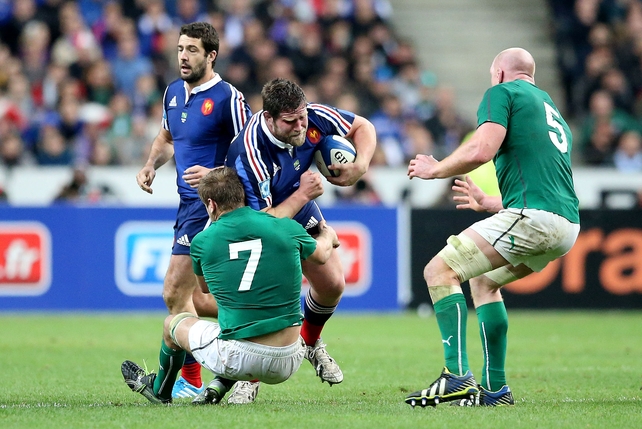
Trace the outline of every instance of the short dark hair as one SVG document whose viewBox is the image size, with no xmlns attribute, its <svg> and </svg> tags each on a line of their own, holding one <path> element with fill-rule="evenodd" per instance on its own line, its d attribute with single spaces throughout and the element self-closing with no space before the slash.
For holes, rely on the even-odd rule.
<svg viewBox="0 0 642 429">
<path fill-rule="evenodd" d="M 206 22 L 195 22 L 181 26 L 180 35 L 185 35 L 191 38 L 200 39 L 203 45 L 206 55 L 215 50 L 218 54 L 220 42 L 218 33 L 215 28 L 210 24 Z"/>
<path fill-rule="evenodd" d="M 263 86 L 261 94 L 263 102 L 263 110 L 267 112 L 272 117 L 276 118 L 283 112 L 292 112 L 306 103 L 306 98 L 302 88 L 295 83 L 286 79 L 278 78 L 267 83 Z"/>
<path fill-rule="evenodd" d="M 215 202 L 220 210 L 226 211 L 230 211 L 245 205 L 245 195 L 244 188 L 236 171 L 232 168 L 223 166 L 210 171 L 207 175 L 200 180 L 198 188 L 198 193 L 201 200 L 206 205 L 210 199 Z"/>
</svg>

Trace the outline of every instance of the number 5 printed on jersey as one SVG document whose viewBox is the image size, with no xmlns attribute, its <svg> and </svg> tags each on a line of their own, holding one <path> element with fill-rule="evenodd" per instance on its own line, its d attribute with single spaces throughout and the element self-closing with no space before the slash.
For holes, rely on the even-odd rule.
<svg viewBox="0 0 642 429">
<path fill-rule="evenodd" d="M 550 105 L 544 101 L 544 105 L 546 113 L 546 120 L 548 125 L 556 129 L 559 133 L 553 131 L 549 131 L 549 137 L 552 143 L 563 153 L 567 153 L 568 149 L 568 141 L 563 127 L 559 120 L 561 118 L 559 113 Z"/>
</svg>

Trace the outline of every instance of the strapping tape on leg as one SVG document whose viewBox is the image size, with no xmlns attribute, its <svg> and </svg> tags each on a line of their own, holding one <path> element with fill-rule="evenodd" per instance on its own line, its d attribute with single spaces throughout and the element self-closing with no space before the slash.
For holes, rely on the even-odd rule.
<svg viewBox="0 0 642 429">
<path fill-rule="evenodd" d="M 459 277 L 461 283 L 493 269 L 489 260 L 478 247 L 471 238 L 462 233 L 457 236 L 450 236 L 447 241 L 447 244 L 438 254 L 448 266 L 452 268 Z"/>
<path fill-rule="evenodd" d="M 489 279 L 501 286 L 503 286 L 516 280 L 519 278 L 505 266 L 504 267 L 500 267 L 485 274 Z"/>
<path fill-rule="evenodd" d="M 170 322 L 169 328 L 170 336 L 175 344 L 179 345 L 175 337 L 175 331 L 181 322 L 188 318 L 197 318 L 197 316 L 191 313 L 187 312 L 183 312 L 175 316 Z"/>
<path fill-rule="evenodd" d="M 433 303 L 434 304 L 442 299 L 454 294 L 463 294 L 462 288 L 457 285 L 447 285 L 445 286 L 432 286 L 428 287 L 429 294 Z"/>
</svg>

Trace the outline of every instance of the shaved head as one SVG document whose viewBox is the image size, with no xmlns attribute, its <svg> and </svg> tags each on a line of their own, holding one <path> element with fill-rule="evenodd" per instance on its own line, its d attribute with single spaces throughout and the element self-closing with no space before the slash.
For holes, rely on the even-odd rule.
<svg viewBox="0 0 642 429">
<path fill-rule="evenodd" d="M 531 54 L 523 48 L 509 48 L 499 53 L 493 61 L 490 72 L 493 85 L 504 82 L 508 82 L 519 79 L 525 80 L 534 84 L 535 62 Z"/>
</svg>

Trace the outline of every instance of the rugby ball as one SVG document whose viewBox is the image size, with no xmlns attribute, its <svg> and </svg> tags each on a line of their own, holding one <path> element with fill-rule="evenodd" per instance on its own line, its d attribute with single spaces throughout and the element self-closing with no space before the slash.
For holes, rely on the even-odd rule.
<svg viewBox="0 0 642 429">
<path fill-rule="evenodd" d="M 344 164 L 354 162 L 356 155 L 356 151 L 352 143 L 346 138 L 336 135 L 330 135 L 325 137 L 318 143 L 314 155 L 315 159 L 315 163 L 320 173 L 326 177 L 337 177 L 340 172 L 333 170 L 329 170 L 327 166 L 334 164 Z"/>
</svg>

